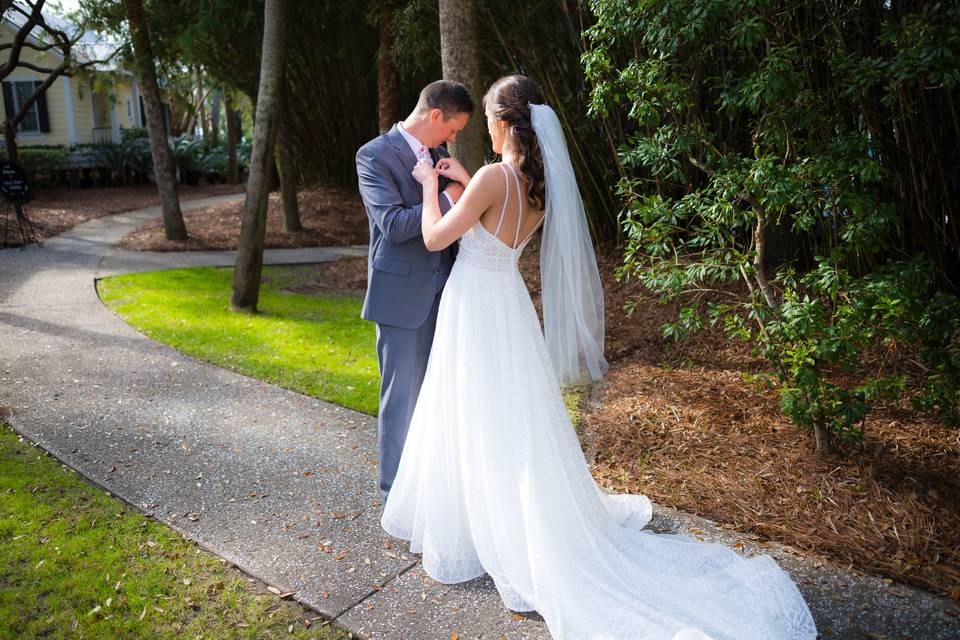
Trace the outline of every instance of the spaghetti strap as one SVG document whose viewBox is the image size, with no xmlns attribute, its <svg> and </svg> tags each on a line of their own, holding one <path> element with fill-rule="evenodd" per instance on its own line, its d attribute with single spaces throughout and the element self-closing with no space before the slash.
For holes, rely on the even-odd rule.
<svg viewBox="0 0 960 640">
<path fill-rule="evenodd" d="M 509 164 L 503 163 L 509 168 L 510 172 L 513 176 L 517 188 L 518 210 L 518 215 L 517 224 L 514 242 L 512 246 L 515 249 L 518 243 L 523 214 L 521 190 L 519 179 L 514 169 Z"/>
<path fill-rule="evenodd" d="M 500 163 L 500 167 L 504 177 L 505 189 L 504 201 L 501 210 L 501 212 L 497 227 L 493 235 L 497 237 L 504 219 L 508 199 L 509 191 L 509 187 L 507 171 L 504 167 L 504 163 Z"/>
<path fill-rule="evenodd" d="M 533 236 L 539 229 L 543 223 L 545 218 L 545 214 L 538 222 L 525 238 L 516 248 L 524 246 Z"/>
</svg>

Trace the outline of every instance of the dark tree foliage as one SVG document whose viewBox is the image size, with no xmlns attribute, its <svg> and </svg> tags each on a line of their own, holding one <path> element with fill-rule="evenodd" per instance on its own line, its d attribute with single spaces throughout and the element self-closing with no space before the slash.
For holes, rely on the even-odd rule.
<svg viewBox="0 0 960 640">
<path fill-rule="evenodd" d="M 685 301 L 677 322 L 665 327 L 665 335 L 678 339 L 710 322 L 752 343 L 774 366 L 785 412 L 800 424 L 812 427 L 823 450 L 835 439 L 859 441 L 872 401 L 907 392 L 919 408 L 938 412 L 947 423 L 960 422 L 960 222 L 957 215 L 960 190 L 960 10 L 955 2 L 785 0 L 593 0 L 597 22 L 586 31 L 592 45 L 583 62 L 594 85 L 593 108 L 601 116 L 626 122 L 619 153 L 627 173 L 618 186 L 626 206 L 622 222 L 628 237 L 623 276 L 639 278 L 660 299 Z"/>
<path fill-rule="evenodd" d="M 521 73 L 530 76 L 540 87 L 546 100 L 557 112 L 565 128 L 571 155 L 594 238 L 601 243 L 612 244 L 621 239 L 621 228 L 616 220 L 620 205 L 611 186 L 622 176 L 616 147 L 622 136 L 619 114 L 613 112 L 609 118 L 589 118 L 590 88 L 584 77 L 580 59 L 586 50 L 582 32 L 594 21 L 587 2 L 540 0 L 518 3 L 507 0 L 477 0 L 480 19 L 480 71 L 484 88 L 503 75 Z M 398 12 L 395 21 L 395 52 L 404 80 L 404 109 L 408 110 L 416 100 L 416 92 L 423 84 L 440 77 L 439 17 L 435 0 L 408 0 Z M 492 153 L 486 140 L 488 160 Z M 478 103 L 482 96 L 473 96 Z"/>
</svg>

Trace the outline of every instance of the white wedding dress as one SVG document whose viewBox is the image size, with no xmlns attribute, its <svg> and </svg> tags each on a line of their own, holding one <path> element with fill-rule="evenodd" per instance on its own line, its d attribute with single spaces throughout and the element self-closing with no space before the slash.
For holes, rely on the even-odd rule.
<svg viewBox="0 0 960 640">
<path fill-rule="evenodd" d="M 421 553 L 424 571 L 441 583 L 458 583 L 489 573 L 508 609 L 541 613 L 553 638 L 568 640 L 812 640 L 817 634 L 810 612 L 789 576 L 768 556 L 744 558 L 728 548 L 683 537 L 640 531 L 651 517 L 651 504 L 643 495 L 603 495 L 593 480 L 564 404 L 558 380 L 548 356 L 540 323 L 516 263 L 529 237 L 512 249 L 477 222 L 461 239 L 459 253 L 442 296 L 431 354 L 396 476 L 380 521 L 387 534 L 410 541 L 411 552 Z M 520 194 L 518 183 L 508 193 Z"/>
</svg>

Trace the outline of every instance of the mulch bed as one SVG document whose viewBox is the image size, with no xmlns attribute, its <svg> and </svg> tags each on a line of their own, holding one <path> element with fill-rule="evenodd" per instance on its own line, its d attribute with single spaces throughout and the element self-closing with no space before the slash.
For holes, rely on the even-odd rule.
<svg viewBox="0 0 960 640">
<path fill-rule="evenodd" d="M 41 241 L 57 236 L 83 222 L 108 215 L 159 205 L 160 201 L 155 184 L 133 186 L 92 188 L 34 188 L 34 199 L 26 205 L 26 211 Z M 242 191 L 242 185 L 223 185 L 179 186 L 181 200 L 194 199 Z"/>
<path fill-rule="evenodd" d="M 745 379 L 747 373 L 767 372 L 767 363 L 752 356 L 747 345 L 730 341 L 717 331 L 707 331 L 679 344 L 665 343 L 659 332 L 663 323 L 676 319 L 676 305 L 643 305 L 629 318 L 622 309 L 628 298 L 644 292 L 638 283 L 616 283 L 612 275 L 621 258 L 616 253 L 601 261 L 606 300 L 607 350 L 612 366 L 596 395 L 596 407 L 583 417 L 588 450 L 594 457 L 593 474 L 603 486 L 619 491 L 642 492 L 659 503 L 707 517 L 727 527 L 791 546 L 801 553 L 816 555 L 960 599 L 960 433 L 910 409 L 909 399 L 877 404 L 865 423 L 863 443 L 824 458 L 816 453 L 811 433 L 792 425 L 779 409 L 779 393 Z"/>
<path fill-rule="evenodd" d="M 786 544 L 800 553 L 821 556 L 846 565 L 960 598 L 960 434 L 910 410 L 907 402 L 877 406 L 868 417 L 863 444 L 825 459 L 816 454 L 810 433 L 794 426 L 780 413 L 778 394 L 745 380 L 743 374 L 766 371 L 765 363 L 751 356 L 748 348 L 710 330 L 677 345 L 665 345 L 658 329 L 677 312 L 673 305 L 646 305 L 627 318 L 622 308 L 627 299 L 643 291 L 638 283 L 617 283 L 612 275 L 620 260 L 616 252 L 600 259 L 606 299 L 607 353 L 611 367 L 583 418 L 586 445 L 598 483 L 618 491 L 642 492 L 661 504 L 697 514 L 761 540 Z M 294 290 L 363 290 L 366 276 L 366 259 L 356 258 L 323 265 L 299 274 Z M 539 309 L 539 257 L 534 239 L 521 260 L 521 269 Z"/>
<path fill-rule="evenodd" d="M 287 248 L 367 244 L 369 235 L 367 219 L 357 191 L 330 187 L 303 188 L 298 195 L 303 232 L 283 232 L 282 202 L 279 192 L 270 193 L 265 241 L 265 248 Z M 184 217 L 189 237 L 186 242 L 169 241 L 164 237 L 162 221 L 153 219 L 121 239 L 120 246 L 129 250 L 153 251 L 218 250 L 236 249 L 245 202 L 241 201 L 222 203 L 186 212 Z"/>
</svg>

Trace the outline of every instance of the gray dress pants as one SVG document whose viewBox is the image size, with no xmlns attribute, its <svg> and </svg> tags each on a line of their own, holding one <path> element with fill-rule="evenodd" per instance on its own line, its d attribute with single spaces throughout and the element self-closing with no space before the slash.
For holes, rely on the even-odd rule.
<svg viewBox="0 0 960 640">
<path fill-rule="evenodd" d="M 378 364 L 381 378 L 378 419 L 378 435 L 380 487 L 385 500 L 395 478 L 410 422 L 424 377 L 434 335 L 441 292 L 436 293 L 432 307 L 425 323 L 417 329 L 407 329 L 381 324 L 376 324 Z"/>
</svg>

